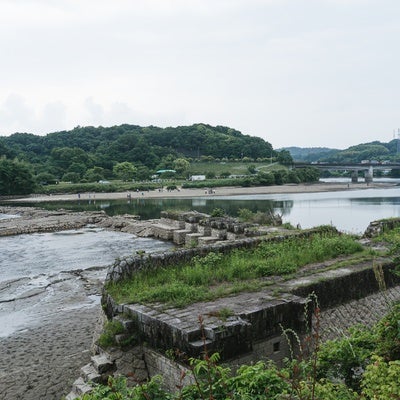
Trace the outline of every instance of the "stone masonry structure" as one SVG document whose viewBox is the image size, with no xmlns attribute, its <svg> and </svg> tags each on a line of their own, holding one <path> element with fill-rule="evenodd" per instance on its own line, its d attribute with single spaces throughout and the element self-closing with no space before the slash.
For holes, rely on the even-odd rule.
<svg viewBox="0 0 400 400">
<path fill-rule="evenodd" d="M 319 306 L 326 317 L 327 323 L 322 322 L 322 334 L 327 338 L 335 337 L 335 332 L 329 329 L 333 324 L 338 331 L 346 326 L 346 315 L 357 315 L 362 323 L 374 322 L 385 313 L 387 301 L 400 300 L 400 278 L 392 273 L 395 267 L 391 259 L 377 258 L 373 264 L 361 263 L 345 267 L 331 268 L 333 261 L 305 267 L 289 280 L 274 276 L 270 285 L 256 292 L 241 293 L 209 302 L 196 303 L 181 309 L 171 308 L 161 304 L 117 304 L 107 291 L 103 292 L 102 303 L 107 318 L 120 320 L 126 328 L 125 336 L 134 333 L 142 338 L 143 343 L 122 354 L 119 349 L 111 355 L 98 348 L 96 352 L 103 356 L 110 374 L 123 373 L 136 382 L 158 374 L 163 375 L 165 386 L 173 391 L 179 382 L 180 372 L 187 368 L 183 359 L 174 362 L 166 356 L 167 352 L 177 349 L 188 357 L 199 357 L 206 347 L 209 352 L 219 352 L 223 362 L 234 367 L 262 359 L 280 362 L 296 350 L 296 342 L 290 334 L 282 335 L 283 330 L 295 331 L 301 339 L 312 330 L 312 318 L 310 310 L 316 305 L 310 299 L 310 295 L 317 297 Z M 184 219 L 174 223 L 164 215 L 164 221 L 154 228 L 160 232 L 173 229 L 169 240 L 176 240 L 183 230 L 187 235 L 193 232 L 208 235 L 213 228 L 236 234 L 236 240 L 217 240 L 211 244 L 150 255 L 142 254 L 117 260 L 108 271 L 107 282 L 114 282 L 132 277 L 138 270 L 164 268 L 180 262 L 187 262 L 196 255 L 204 256 L 210 252 L 226 253 L 239 248 L 251 248 L 258 245 L 262 240 L 278 241 L 285 240 L 285 234 L 268 237 L 246 237 L 247 228 L 218 221 L 213 226 L 211 221 L 204 222 L 201 217 L 191 222 Z M 382 295 L 376 278 L 377 264 L 382 274 L 387 291 Z M 319 229 L 287 234 L 303 236 L 310 235 Z M 368 306 L 370 301 L 376 306 L 374 316 Z M 229 310 L 228 316 L 223 317 L 223 310 Z M 363 310 L 364 314 L 360 316 L 359 310 Z M 75 398 L 73 393 L 68 399 Z M 196 224 L 208 229 L 199 228 Z"/>
</svg>

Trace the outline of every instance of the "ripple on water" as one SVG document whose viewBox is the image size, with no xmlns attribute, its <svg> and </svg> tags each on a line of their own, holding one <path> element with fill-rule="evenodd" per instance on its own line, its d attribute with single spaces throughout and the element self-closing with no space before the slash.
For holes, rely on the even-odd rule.
<svg viewBox="0 0 400 400">
<path fill-rule="evenodd" d="M 19 215 L 15 215 L 9 214 L 0 213 L 0 220 L 9 219 L 17 218 L 21 217 Z"/>
<path fill-rule="evenodd" d="M 41 320 L 48 319 L 57 313 L 82 307 L 92 307 L 100 302 L 96 287 L 104 280 L 107 266 L 113 263 L 115 258 L 135 253 L 141 249 L 148 253 L 170 249 L 171 244 L 147 238 L 138 238 L 131 234 L 103 230 L 98 228 L 89 227 L 81 230 L 74 230 L 52 233 L 39 233 L 0 238 L 0 308 L 0 337 L 8 336 L 17 331 L 39 324 Z"/>
</svg>

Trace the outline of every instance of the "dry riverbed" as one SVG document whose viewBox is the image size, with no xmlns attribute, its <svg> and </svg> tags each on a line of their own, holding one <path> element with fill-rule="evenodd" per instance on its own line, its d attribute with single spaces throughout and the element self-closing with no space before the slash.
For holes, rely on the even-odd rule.
<svg viewBox="0 0 400 400">
<path fill-rule="evenodd" d="M 101 309 L 98 301 L 106 271 L 106 267 L 99 269 L 60 272 L 48 277 L 49 284 L 43 289 L 35 289 L 31 296 L 18 299 L 20 280 L 0 282 L 0 310 L 3 314 L 10 310 L 21 318 L 27 318 L 22 311 L 32 306 L 39 313 L 40 322 L 31 321 L 29 327 L 0 338 L 0 399 L 8 400 L 21 399 L 27 400 L 60 399 L 70 391 L 74 380 L 80 375 L 80 368 L 90 361 L 90 350 Z M 6 236 L 77 229 L 89 225 L 112 230 L 123 231 L 147 237 L 151 234 L 150 221 L 139 221 L 131 216 L 108 217 L 104 212 L 71 212 L 66 210 L 48 211 L 30 207 L 0 207 L 0 214 L 14 217 L 0 219 L 0 236 Z M 50 303 L 45 301 L 46 307 L 35 305 L 38 299 L 43 299 L 51 293 L 52 299 Z M 7 299 L 6 293 L 15 293 L 15 298 Z M 11 325 L 16 321 L 10 321 Z"/>
<path fill-rule="evenodd" d="M 8 218 L 0 219 L 0 236 L 7 236 L 43 232 L 52 232 L 65 230 L 82 228 L 88 225 L 93 225 L 102 228 L 120 231 L 134 234 L 141 237 L 146 237 L 151 236 L 151 220 L 143 221 L 139 221 L 135 216 L 129 215 L 125 215 L 110 217 L 106 215 L 103 211 L 97 212 L 75 212 L 64 210 L 50 211 L 32 207 L 20 207 L 0 206 L 0 214 L 4 214 L 12 216 L 14 218 Z"/>
</svg>

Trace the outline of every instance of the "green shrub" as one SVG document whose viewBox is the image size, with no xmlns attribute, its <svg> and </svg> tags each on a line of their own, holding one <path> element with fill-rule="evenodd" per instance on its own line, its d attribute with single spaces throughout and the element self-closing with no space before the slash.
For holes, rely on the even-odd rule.
<svg viewBox="0 0 400 400">
<path fill-rule="evenodd" d="M 107 385 L 96 385 L 91 393 L 83 395 L 80 399 L 85 400 L 150 400 L 148 399 L 157 400 L 171 400 L 175 397 L 162 389 L 162 378 L 159 376 L 152 377 L 149 382 L 133 387 L 128 387 L 126 377 L 119 376 L 115 378 L 109 377 Z"/>
<path fill-rule="evenodd" d="M 260 361 L 252 365 L 244 365 L 239 368 L 236 373 L 228 382 L 228 386 L 231 392 L 235 394 L 235 399 L 250 399 L 254 400 L 273 399 L 278 398 L 291 392 L 291 387 L 288 379 L 288 375 L 283 371 L 279 371 L 273 363 L 266 364 Z"/>
<path fill-rule="evenodd" d="M 226 214 L 224 210 L 220 208 L 214 208 L 211 213 L 211 217 L 224 217 Z"/>
<path fill-rule="evenodd" d="M 391 361 L 387 362 L 382 358 L 378 356 L 373 356 L 371 362 L 366 368 L 361 385 L 363 398 L 370 400 L 380 399 L 381 400 L 391 400 L 400 398 L 400 360 Z"/>
<path fill-rule="evenodd" d="M 338 339 L 327 341 L 322 345 L 318 355 L 318 376 L 327 378 L 334 381 L 343 381 L 351 388 L 355 390 L 359 390 L 362 376 L 356 371 L 363 371 L 368 363 L 370 358 L 374 351 L 376 344 L 376 334 L 370 329 L 360 326 L 356 326 L 349 329 L 349 334 Z"/>
<path fill-rule="evenodd" d="M 124 332 L 124 328 L 121 322 L 116 320 L 112 320 L 114 321 L 108 321 L 105 325 L 103 331 L 100 336 L 98 340 L 98 343 L 100 347 L 105 348 L 116 345 L 115 337 L 116 335 L 121 334 Z"/>
<path fill-rule="evenodd" d="M 376 349 L 377 354 L 385 358 L 387 361 L 400 359 L 400 303 L 395 304 L 387 315 L 379 321 L 375 328 L 377 336 Z"/>
<path fill-rule="evenodd" d="M 240 221 L 244 222 L 248 222 L 252 221 L 253 215 L 254 215 L 252 211 L 248 209 L 244 208 L 240 209 L 239 209 L 237 214 Z"/>
</svg>

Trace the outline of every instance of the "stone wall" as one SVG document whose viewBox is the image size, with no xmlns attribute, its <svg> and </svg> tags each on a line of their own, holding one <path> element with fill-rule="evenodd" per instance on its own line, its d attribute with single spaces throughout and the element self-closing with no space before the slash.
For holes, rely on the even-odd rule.
<svg viewBox="0 0 400 400">
<path fill-rule="evenodd" d="M 329 271 L 319 274 L 318 279 L 304 284 L 300 284 L 297 288 L 294 288 L 292 292 L 301 297 L 306 297 L 311 293 L 315 293 L 318 299 L 319 304 L 322 309 L 332 308 L 350 301 L 357 300 L 379 291 L 380 289 L 376 275 L 376 270 L 372 264 L 363 264 L 346 269 L 341 269 L 342 273 L 338 274 L 334 271 Z M 382 267 L 382 272 L 384 276 L 385 286 L 388 288 L 396 286 L 400 284 L 400 277 L 393 273 L 395 266 L 391 261 L 385 260 L 381 260 L 378 266 Z"/>
<path fill-rule="evenodd" d="M 172 393 L 177 392 L 177 385 L 188 385 L 194 383 L 194 380 L 190 373 L 189 369 L 185 366 L 148 347 L 144 347 L 144 357 L 148 372 L 151 377 L 158 375 L 161 375 L 163 379 L 163 387 Z"/>
<path fill-rule="evenodd" d="M 394 229 L 395 228 L 400 226 L 400 218 L 392 218 L 388 219 L 385 219 L 376 221 L 372 221 L 367 228 L 363 236 L 369 238 L 374 237 L 382 233 L 386 230 Z"/>
<path fill-rule="evenodd" d="M 103 308 L 110 319 L 122 314 L 126 317 L 136 321 L 138 332 L 146 344 L 143 357 L 149 376 L 159 374 L 163 375 L 166 387 L 174 389 L 186 367 L 164 356 L 167 352 L 177 349 L 188 357 L 200 357 L 207 345 L 207 351 L 220 353 L 222 361 L 235 369 L 242 364 L 263 360 L 273 360 L 279 364 L 285 358 L 289 357 L 296 348 L 293 335 L 290 344 L 281 329 L 286 329 L 297 334 L 300 339 L 308 334 L 312 323 L 311 314 L 305 310 L 310 301 L 310 295 L 316 296 L 323 313 L 338 332 L 345 320 L 335 321 L 337 315 L 333 310 L 351 302 L 357 311 L 359 300 L 377 293 L 383 288 L 378 283 L 376 272 L 380 272 L 387 288 L 399 292 L 400 277 L 392 273 L 395 267 L 390 260 L 381 258 L 371 263 L 361 263 L 350 267 L 314 269 L 287 280 L 276 279 L 272 286 L 253 293 L 242 293 L 208 302 L 192 304 L 182 309 L 169 308 L 164 305 L 116 304 L 105 290 L 102 300 Z M 117 281 L 128 278 L 141 270 L 163 268 L 185 262 L 189 262 L 196 255 L 204 256 L 210 252 L 226 253 L 239 248 L 253 248 L 263 241 L 281 241 L 288 238 L 281 235 L 269 238 L 261 237 L 247 238 L 230 242 L 212 244 L 201 247 L 181 249 L 170 252 L 124 258 L 116 261 L 109 271 L 107 281 Z M 234 225 L 218 220 L 208 220 L 200 225 L 210 230 L 217 229 L 234 234 Z M 299 236 L 307 236 L 329 228 L 323 227 L 291 234 Z M 184 220 L 186 230 L 191 230 L 191 223 L 197 223 L 197 215 Z M 231 310 L 233 314 L 225 319 L 218 317 L 218 310 Z M 312 303 L 308 306 L 310 310 L 316 303 Z"/>
<path fill-rule="evenodd" d="M 288 280 L 276 280 L 273 286 L 254 293 L 243 293 L 206 303 L 198 303 L 182 309 L 175 309 L 160 305 L 118 304 L 104 291 L 102 300 L 103 308 L 110 319 L 123 315 L 137 322 L 136 328 L 146 344 L 142 348 L 143 354 L 127 362 L 142 368 L 144 364 L 149 376 L 161 374 L 168 389 L 174 391 L 184 375 L 188 378 L 186 366 L 164 356 L 170 351 L 177 349 L 190 357 L 197 357 L 201 355 L 206 345 L 209 352 L 219 351 L 222 361 L 235 369 L 242 364 L 271 359 L 279 364 L 296 349 L 294 340 L 289 343 L 281 329 L 287 329 L 294 332 L 301 338 L 308 334 L 311 324 L 311 314 L 304 312 L 311 294 L 316 295 L 322 311 L 321 333 L 326 338 L 332 338 L 354 322 L 375 322 L 385 314 L 388 302 L 400 298 L 400 278 L 393 273 L 394 265 L 389 259 L 377 259 L 374 263 L 354 265 L 335 269 L 323 268 L 310 271 L 304 275 L 300 274 Z M 228 243 L 220 243 L 199 248 L 183 249 L 165 253 L 122 258 L 114 263 L 107 276 L 108 282 L 128 278 L 140 270 L 166 267 L 183 262 L 189 262 L 195 255 L 205 255 L 212 251 L 225 253 L 237 248 L 252 248 L 263 240 L 278 241 L 284 240 L 288 237 L 278 236 L 271 238 L 248 238 Z M 381 271 L 387 290 L 382 294 L 376 276 L 376 271 Z M 230 308 L 233 314 L 224 320 L 218 316 L 218 310 Z M 294 234 L 302 237 L 320 230 L 316 229 Z M 200 327 L 198 314 L 202 315 Z"/>
<path fill-rule="evenodd" d="M 252 248 L 256 246 L 262 241 L 267 241 L 276 242 L 285 240 L 288 236 L 279 235 L 268 238 L 258 237 L 240 239 L 229 242 L 220 242 L 199 247 L 179 249 L 163 253 L 144 254 L 133 256 L 128 256 L 117 259 L 107 272 L 106 282 L 116 282 L 130 277 L 138 271 L 150 269 L 164 268 L 170 265 L 175 265 L 181 263 L 189 262 L 195 256 L 204 256 L 211 252 L 223 253 L 227 253 L 235 249 Z M 321 232 L 321 228 L 317 228 L 308 230 L 290 234 L 299 237 L 309 236 L 316 233 Z M 327 227 L 323 228 L 326 232 Z M 330 229 L 335 230 L 335 228 Z"/>
<path fill-rule="evenodd" d="M 390 311 L 392 303 L 400 301 L 400 287 L 398 285 L 387 289 L 373 293 L 360 299 L 347 302 L 325 310 L 321 314 L 321 336 L 323 340 L 335 339 L 344 335 L 347 329 L 356 324 L 360 324 L 366 327 L 371 327 Z"/>
</svg>

